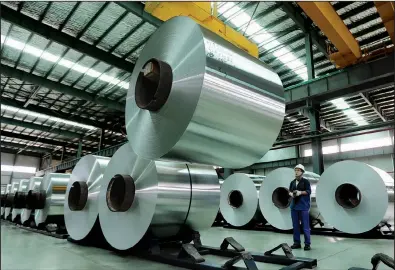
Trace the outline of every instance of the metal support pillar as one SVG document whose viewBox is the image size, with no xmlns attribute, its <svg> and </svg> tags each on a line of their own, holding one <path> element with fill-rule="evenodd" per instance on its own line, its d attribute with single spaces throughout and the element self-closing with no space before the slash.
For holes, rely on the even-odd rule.
<svg viewBox="0 0 395 270">
<path fill-rule="evenodd" d="M 320 175 L 323 173 L 324 169 L 323 157 L 322 148 L 322 142 L 320 137 L 316 137 L 318 138 L 313 138 L 311 143 L 312 145 L 312 154 L 313 172 L 318 174 Z M 312 103 L 308 105 L 308 110 L 310 122 L 310 130 L 313 135 L 315 135 L 319 133 L 321 128 L 320 125 L 320 121 L 319 112 L 320 106 L 321 105 Z"/>
<path fill-rule="evenodd" d="M 104 141 L 105 129 L 103 128 L 102 127 L 99 141 L 98 151 L 100 151 L 103 147 Z"/>
<path fill-rule="evenodd" d="M 315 78 L 314 63 L 313 52 L 312 41 L 312 37 L 310 33 L 306 33 L 305 36 L 305 41 L 306 59 L 306 63 L 308 76 L 308 80 L 311 80 Z"/>
<path fill-rule="evenodd" d="M 82 153 L 82 140 L 79 140 L 78 149 L 77 154 L 77 158 L 80 158 Z"/>
<path fill-rule="evenodd" d="M 52 154 L 49 155 L 48 167 L 47 168 L 53 167 L 52 166 Z"/>
<path fill-rule="evenodd" d="M 15 154 L 12 165 L 13 167 L 12 171 L 11 171 L 9 184 L 13 183 L 12 182 L 13 175 L 14 171 L 14 166 L 15 166 L 18 155 L 19 154 Z"/>
<path fill-rule="evenodd" d="M 62 148 L 61 158 L 60 163 L 62 163 L 65 155 L 65 152 L 66 150 L 64 145 Z"/>
<path fill-rule="evenodd" d="M 225 179 L 231 175 L 232 173 L 233 175 L 234 170 L 233 169 L 225 168 L 224 169 L 224 174 L 223 175 L 224 179 Z"/>
</svg>

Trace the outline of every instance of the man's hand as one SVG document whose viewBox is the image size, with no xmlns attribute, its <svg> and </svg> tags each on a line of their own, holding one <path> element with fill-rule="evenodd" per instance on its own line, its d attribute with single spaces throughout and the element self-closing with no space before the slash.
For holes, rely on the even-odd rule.
<svg viewBox="0 0 395 270">
<path fill-rule="evenodd" d="M 303 193 L 300 191 L 296 190 L 294 191 L 293 192 L 294 196 L 296 197 L 301 195 Z"/>
<path fill-rule="evenodd" d="M 295 197 L 294 196 L 293 192 L 289 192 L 289 196 L 291 197 Z"/>
</svg>

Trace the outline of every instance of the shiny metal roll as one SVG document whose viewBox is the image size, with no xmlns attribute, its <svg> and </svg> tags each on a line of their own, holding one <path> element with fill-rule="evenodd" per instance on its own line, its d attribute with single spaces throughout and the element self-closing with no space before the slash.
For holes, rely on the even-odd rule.
<svg viewBox="0 0 395 270">
<path fill-rule="evenodd" d="M 107 242 L 115 248 L 121 250 L 129 249 L 137 244 L 147 232 L 159 238 L 165 238 L 177 235 L 184 226 L 197 230 L 203 230 L 211 227 L 217 214 L 219 201 L 219 187 L 217 175 L 212 166 L 163 161 L 153 161 L 140 158 L 135 154 L 129 144 L 125 144 L 114 154 L 105 171 L 99 197 L 99 218 L 101 227 Z"/>
<path fill-rule="evenodd" d="M 22 209 L 26 204 L 26 199 L 30 180 L 28 179 L 22 179 L 20 181 L 18 190 L 15 195 L 13 203 L 12 215 L 11 220 L 15 222 L 15 220 L 16 222 L 19 215 L 19 218 L 22 211 Z"/>
<path fill-rule="evenodd" d="M 164 157 L 171 159 L 217 165 L 228 168 L 239 168 L 248 166 L 260 160 L 272 146 L 280 131 L 285 113 L 284 91 L 279 76 L 262 62 L 198 24 L 188 17 L 175 17 L 165 22 L 150 38 L 144 47 L 135 65 L 126 102 L 125 119 L 128 139 L 136 154 L 144 158 L 153 160 Z"/>
<path fill-rule="evenodd" d="M 335 163 L 325 170 L 321 177 L 316 189 L 317 201 L 317 205 L 328 224 L 341 231 L 352 234 L 360 234 L 371 230 L 381 223 L 387 223 L 394 226 L 394 179 L 387 173 L 382 170 L 370 165 L 360 162 L 352 160 L 348 160 Z"/>
<path fill-rule="evenodd" d="M 11 215 L 12 207 L 16 192 L 18 191 L 19 187 L 19 182 L 14 182 L 11 184 L 11 188 L 10 193 L 8 193 L 5 204 L 5 209 L 4 218 L 7 219 L 11 219 Z"/>
<path fill-rule="evenodd" d="M 259 219 L 260 216 L 258 206 L 258 196 L 259 192 L 257 190 L 253 180 L 246 174 L 240 173 L 231 174 L 227 179 L 225 179 L 221 187 L 220 210 L 224 218 L 230 225 L 238 227 L 246 225 L 254 218 Z"/>
<path fill-rule="evenodd" d="M 29 183 L 28 192 L 29 194 L 29 191 L 38 192 L 40 189 L 41 183 L 43 179 L 43 177 L 31 177 Z M 21 223 L 23 224 L 29 220 L 32 214 L 32 211 L 34 210 L 26 208 L 26 204 L 25 206 L 22 210 L 21 215 Z"/>
<path fill-rule="evenodd" d="M 2 194 L 1 201 L 1 215 L 3 218 L 3 216 L 5 212 L 5 207 L 7 195 L 10 193 L 11 189 L 11 184 L 7 184 L 6 187 L 5 191 L 4 196 Z"/>
<path fill-rule="evenodd" d="M 289 168 L 278 168 L 268 174 L 262 184 L 259 196 L 259 206 L 263 215 L 268 223 L 274 227 L 281 230 L 289 230 L 293 228 L 292 224 L 290 204 L 291 202 L 289 195 L 289 188 L 291 181 L 295 179 L 295 173 L 293 169 Z M 322 222 L 323 219 L 317 207 L 316 200 L 316 187 L 320 177 L 319 175 L 312 172 L 307 171 L 302 175 L 310 182 L 311 188 L 311 196 L 310 219 L 310 223 L 318 219 Z"/>
<path fill-rule="evenodd" d="M 64 212 L 64 204 L 66 191 L 67 187 L 71 174 L 57 173 L 50 173 L 45 175 L 42 182 L 40 187 L 40 191 L 44 191 L 42 196 L 37 203 L 38 203 L 35 208 L 35 222 L 37 226 L 42 223 L 45 223 L 48 217 L 63 216 Z"/>
<path fill-rule="evenodd" d="M 86 238 L 92 230 L 98 218 L 98 199 L 104 172 L 111 158 L 99 156 L 88 155 L 81 158 L 73 169 L 67 188 L 64 205 L 64 216 L 66 228 L 71 238 L 75 240 L 82 240 Z"/>
<path fill-rule="evenodd" d="M 217 174 L 213 167 L 207 165 L 187 163 L 187 169 L 188 167 L 191 183 L 191 200 L 188 215 L 185 224 L 188 227 L 196 231 L 201 231 L 210 228 L 214 221 L 219 209 L 220 197 L 220 187 Z"/>
</svg>

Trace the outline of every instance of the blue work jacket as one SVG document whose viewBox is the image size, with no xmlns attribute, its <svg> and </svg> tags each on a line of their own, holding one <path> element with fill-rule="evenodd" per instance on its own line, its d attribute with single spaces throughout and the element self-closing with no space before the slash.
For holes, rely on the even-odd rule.
<svg viewBox="0 0 395 270">
<path fill-rule="evenodd" d="M 294 190 L 305 191 L 309 194 L 307 195 L 301 195 L 292 199 L 290 206 L 290 208 L 294 210 L 307 211 L 310 209 L 310 203 L 311 187 L 310 182 L 306 179 L 302 177 L 299 182 L 297 186 L 296 185 L 296 178 L 295 180 L 291 181 L 289 189 L 292 193 Z"/>
</svg>

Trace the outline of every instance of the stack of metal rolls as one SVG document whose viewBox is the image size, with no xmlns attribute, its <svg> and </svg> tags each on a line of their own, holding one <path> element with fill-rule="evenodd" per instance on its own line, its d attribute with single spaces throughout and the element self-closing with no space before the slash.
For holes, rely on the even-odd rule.
<svg viewBox="0 0 395 270">
<path fill-rule="evenodd" d="M 281 128 L 285 112 L 284 92 L 279 76 L 260 61 L 206 29 L 188 17 L 175 17 L 165 22 L 149 39 L 141 53 L 133 71 L 126 103 L 125 116 L 128 142 L 117 150 L 111 159 L 101 157 L 87 156 L 80 160 L 68 178 L 64 175 L 56 182 L 54 173 L 44 177 L 40 193 L 34 193 L 36 198 L 32 200 L 36 210 L 36 223 L 43 222 L 48 215 L 55 214 L 56 203 L 62 201 L 65 224 L 73 240 L 85 240 L 98 223 L 107 242 L 116 249 L 123 250 L 131 248 L 142 242 L 147 237 L 162 240 L 186 240 L 191 231 L 201 231 L 211 227 L 219 210 L 220 200 L 220 185 L 214 166 L 241 168 L 252 164 L 261 159 L 272 146 Z M 60 199 L 55 199 L 55 186 L 66 187 Z M 255 200 L 254 216 L 258 208 L 257 188 L 251 180 Z"/>
</svg>

